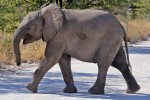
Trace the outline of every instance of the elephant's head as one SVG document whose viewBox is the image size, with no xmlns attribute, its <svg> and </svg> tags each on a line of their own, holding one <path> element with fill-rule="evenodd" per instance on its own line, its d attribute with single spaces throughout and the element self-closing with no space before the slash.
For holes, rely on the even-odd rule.
<svg viewBox="0 0 150 100">
<path fill-rule="evenodd" d="M 38 11 L 32 12 L 29 13 L 23 20 L 16 31 L 13 39 L 13 43 L 14 51 L 16 59 L 16 62 L 18 66 L 21 65 L 21 58 L 19 45 L 22 38 L 23 39 L 23 43 L 24 45 L 30 43 L 31 43 L 38 40 L 42 38 L 45 42 L 47 42 L 53 38 L 58 32 L 61 28 L 63 23 L 63 15 L 62 10 L 58 6 L 54 4 L 51 4 L 47 6 Z"/>
</svg>

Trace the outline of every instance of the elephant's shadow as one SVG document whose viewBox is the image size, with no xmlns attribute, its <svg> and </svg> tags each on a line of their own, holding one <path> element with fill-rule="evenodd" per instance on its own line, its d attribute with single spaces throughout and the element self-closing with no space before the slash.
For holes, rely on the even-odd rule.
<svg viewBox="0 0 150 100">
<path fill-rule="evenodd" d="M 142 54 L 149 55 L 150 53 L 150 47 L 130 47 L 129 49 L 129 53 L 132 54 Z"/>
<path fill-rule="evenodd" d="M 0 96 L 1 94 L 12 93 L 28 93 L 26 94 L 30 93 L 26 88 L 25 86 L 32 80 L 33 72 L 29 71 L 28 72 L 28 68 L 27 70 L 20 71 L 15 73 L 14 72 L 0 73 Z M 46 94 L 63 93 L 63 88 L 64 90 L 65 84 L 61 72 L 48 72 L 44 77 L 39 85 L 39 89 L 38 93 Z M 94 83 L 88 82 L 88 79 L 87 82 L 82 82 L 82 78 L 80 81 L 76 80 L 76 77 L 82 77 L 80 78 L 87 77 L 95 77 L 96 79 L 96 74 L 92 74 L 88 73 L 89 74 L 81 73 L 73 73 L 75 82 L 76 85 L 77 83 L 77 88 L 88 91 L 86 88 L 90 88 Z M 90 84 L 92 85 L 89 85 Z"/>
<path fill-rule="evenodd" d="M 88 89 L 91 88 L 95 81 L 97 74 L 86 73 L 82 73 L 78 72 L 73 73 L 76 87 L 77 87 L 78 91 L 78 93 L 69 94 L 67 93 L 63 93 L 63 89 L 65 86 L 65 84 L 63 80 L 61 72 L 48 72 L 40 84 L 38 94 L 53 94 L 63 96 L 73 97 L 82 98 L 94 98 L 111 99 L 115 99 L 127 97 L 129 100 L 138 99 L 140 98 L 145 100 L 150 98 L 150 95 L 148 94 L 129 95 L 125 94 L 120 94 L 121 92 L 125 92 L 125 90 L 117 89 L 116 87 L 115 89 L 111 88 L 112 86 L 111 84 L 110 88 L 108 83 L 107 85 L 107 91 L 115 91 L 116 94 L 112 94 L 111 92 L 107 94 L 107 93 L 104 95 L 91 95 L 88 93 Z M 0 95 L 11 93 L 18 93 L 27 94 L 31 94 L 25 87 L 26 84 L 31 81 L 31 77 L 33 73 L 33 72 L 24 70 L 18 73 L 5 74 L 5 73 L 0 74 L 1 78 L 0 79 Z M 117 79 L 119 79 L 123 77 L 120 75 L 111 75 L 109 74 L 107 78 L 113 81 L 114 81 Z M 120 84 L 120 86 L 125 85 L 125 82 L 124 84 Z M 107 80 L 110 82 L 112 81 Z M 111 79 L 112 77 L 113 79 L 113 80 Z"/>
</svg>

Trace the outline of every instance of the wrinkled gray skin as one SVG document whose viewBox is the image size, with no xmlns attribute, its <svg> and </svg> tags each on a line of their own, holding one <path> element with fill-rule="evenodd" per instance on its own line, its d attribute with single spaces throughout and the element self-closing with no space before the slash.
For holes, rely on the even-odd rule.
<svg viewBox="0 0 150 100">
<path fill-rule="evenodd" d="M 110 13 L 106 11 L 102 10 L 91 10 L 93 9 L 82 10 L 60 9 L 56 4 L 50 4 L 39 11 L 31 12 L 25 17 L 15 33 L 13 42 L 14 46 L 14 50 L 16 59 L 17 66 L 21 64 L 21 59 L 19 47 L 20 40 L 23 39 L 23 43 L 24 45 L 38 40 L 42 38 L 47 44 L 46 46 L 44 58 L 35 72 L 33 77 L 33 81 L 29 84 L 27 86 L 28 89 L 33 92 L 36 93 L 38 89 L 38 85 L 45 74 L 45 73 L 57 63 L 59 63 L 63 76 L 66 86 L 63 92 L 70 93 L 76 93 L 77 91 L 76 86 L 75 88 L 71 70 L 71 66 L 70 62 L 72 57 L 73 57 L 82 61 L 88 62 L 97 63 L 98 67 L 98 74 L 97 79 L 93 87 L 88 91 L 92 94 L 104 94 L 104 90 L 106 78 L 107 71 L 110 65 L 118 69 L 123 75 L 126 81 L 128 89 L 127 88 L 127 93 L 133 93 L 139 90 L 140 88 L 135 79 L 131 73 L 128 66 L 125 53 L 122 46 L 122 41 L 125 36 L 125 32 L 123 28 L 115 17 Z"/>
</svg>

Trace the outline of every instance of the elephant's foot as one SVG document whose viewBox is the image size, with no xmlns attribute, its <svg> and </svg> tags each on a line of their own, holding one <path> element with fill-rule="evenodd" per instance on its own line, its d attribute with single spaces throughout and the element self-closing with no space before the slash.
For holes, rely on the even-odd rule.
<svg viewBox="0 0 150 100">
<path fill-rule="evenodd" d="M 127 93 L 133 93 L 137 92 L 140 88 L 140 87 L 137 83 L 135 86 L 134 84 L 131 88 L 131 86 L 127 89 Z"/>
<path fill-rule="evenodd" d="M 91 94 L 104 94 L 104 89 L 99 88 L 99 87 L 94 86 L 90 89 L 89 90 L 88 92 Z"/>
<path fill-rule="evenodd" d="M 77 90 L 75 86 L 67 86 L 64 88 L 64 92 L 67 93 L 77 93 Z"/>
<path fill-rule="evenodd" d="M 35 93 L 37 93 L 37 87 L 32 86 L 31 82 L 30 84 L 29 84 L 25 87 L 32 92 Z"/>
</svg>

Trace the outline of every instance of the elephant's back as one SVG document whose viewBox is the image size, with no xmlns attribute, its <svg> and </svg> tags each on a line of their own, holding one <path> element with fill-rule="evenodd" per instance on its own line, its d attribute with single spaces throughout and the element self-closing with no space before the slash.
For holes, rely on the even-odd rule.
<svg viewBox="0 0 150 100">
<path fill-rule="evenodd" d="M 68 9 L 63 9 L 63 12 L 67 20 L 71 20 L 74 19 L 72 20 L 76 19 L 76 20 L 80 19 L 80 21 L 83 20 L 88 20 L 89 18 L 89 20 L 97 17 L 104 16 L 102 17 L 107 17 L 108 15 L 111 16 L 113 15 L 109 12 L 105 10 L 91 9 L 78 10 Z"/>
</svg>

